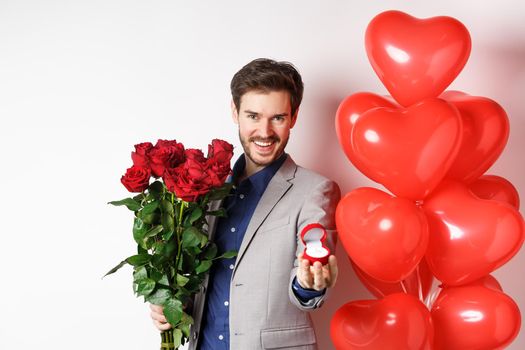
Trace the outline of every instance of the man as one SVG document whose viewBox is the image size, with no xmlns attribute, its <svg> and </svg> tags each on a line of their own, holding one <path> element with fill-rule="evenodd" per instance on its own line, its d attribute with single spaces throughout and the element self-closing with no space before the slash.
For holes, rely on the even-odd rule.
<svg viewBox="0 0 525 350">
<path fill-rule="evenodd" d="M 234 186 L 231 195 L 222 203 L 228 213 L 228 217 L 211 221 L 209 227 L 210 238 L 216 242 L 220 253 L 230 250 L 239 251 L 236 258 L 219 260 L 213 267 L 202 291 L 196 296 L 193 306 L 194 324 L 189 348 L 202 350 L 317 349 L 315 334 L 307 311 L 320 307 L 326 296 L 326 289 L 333 286 L 338 275 L 336 258 L 332 254 L 327 265 L 316 262 L 312 265 L 301 256 L 304 246 L 300 238 L 300 231 L 310 223 L 321 223 L 328 232 L 328 244 L 333 251 L 335 240 L 334 212 L 341 193 L 335 183 L 313 172 L 297 166 L 284 151 L 292 128 L 296 122 L 303 91 L 302 78 L 291 64 L 267 59 L 256 59 L 237 72 L 231 82 L 232 100 L 231 107 L 233 120 L 238 126 L 240 139 L 244 152 L 233 167 L 232 179 Z M 153 321 L 160 331 L 170 328 L 159 306 L 151 305 Z"/>
</svg>

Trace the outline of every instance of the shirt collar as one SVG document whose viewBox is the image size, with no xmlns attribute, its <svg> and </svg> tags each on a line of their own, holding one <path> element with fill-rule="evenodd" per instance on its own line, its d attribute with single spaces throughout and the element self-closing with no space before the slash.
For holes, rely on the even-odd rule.
<svg viewBox="0 0 525 350">
<path fill-rule="evenodd" d="M 278 158 L 270 164 L 261 170 L 253 174 L 249 177 L 243 180 L 242 182 L 249 181 L 260 196 L 265 191 L 268 184 L 278 170 L 284 162 L 288 156 L 284 151 L 283 154 Z M 238 159 L 234 165 L 233 170 L 232 179 L 234 183 L 241 176 L 245 169 L 246 163 L 246 155 L 242 154 Z"/>
</svg>

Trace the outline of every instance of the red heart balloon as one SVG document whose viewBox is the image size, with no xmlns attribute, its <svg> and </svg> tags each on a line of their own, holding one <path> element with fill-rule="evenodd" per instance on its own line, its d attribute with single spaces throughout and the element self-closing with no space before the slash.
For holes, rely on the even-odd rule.
<svg viewBox="0 0 525 350">
<path fill-rule="evenodd" d="M 435 277 L 448 285 L 466 284 L 488 274 L 508 261 L 515 255 L 523 244 L 524 236 L 524 222 L 519 212 L 511 206 L 502 202 L 480 199 L 471 193 L 466 186 L 458 182 L 450 181 L 444 181 L 425 201 L 423 206 L 429 222 L 430 238 L 426 256 L 429 266 Z"/>
<path fill-rule="evenodd" d="M 336 223 L 339 237 L 347 253 L 354 262 L 369 275 L 382 281 L 391 282 L 396 282 L 406 278 L 416 267 L 424 255 L 428 241 L 428 226 L 423 211 L 412 202 L 406 199 L 394 197 L 377 189 L 362 187 L 354 190 L 347 194 L 338 204 L 336 211 Z"/>
<path fill-rule="evenodd" d="M 519 332 L 521 324 L 521 317 L 519 309 L 515 302 L 508 296 L 502 292 L 479 285 L 469 286 L 452 287 L 443 289 L 433 305 L 431 312 L 435 330 L 435 337 L 434 350 L 456 350 L 473 349 L 486 350 L 503 349 L 510 344 Z"/>
<path fill-rule="evenodd" d="M 519 210 L 520 202 L 519 195 L 516 189 L 511 182 L 502 177 L 494 175 L 483 175 L 468 186 L 469 189 L 478 197 L 484 199 L 495 200 L 505 202 Z"/>
<path fill-rule="evenodd" d="M 380 107 L 386 107 L 395 108 L 399 106 L 385 97 L 371 93 L 365 92 L 359 92 L 351 95 L 345 98 L 340 104 L 336 113 L 336 121 L 335 126 L 338 139 L 343 150 L 351 162 L 357 161 L 358 157 L 353 155 L 353 150 L 351 146 L 351 133 L 355 123 L 362 114 L 373 108 Z M 358 168 L 360 167 L 358 164 L 352 163 Z"/>
<path fill-rule="evenodd" d="M 463 128 L 463 135 L 461 145 L 457 156 L 446 176 L 446 177 L 465 182 L 472 182 L 488 170 L 497 159 L 503 150 L 507 142 L 509 134 L 509 122 L 506 114 L 503 108 L 496 102 L 488 98 L 473 96 L 457 91 L 447 91 L 441 95 L 441 97 L 456 106 L 461 115 Z"/>
<path fill-rule="evenodd" d="M 426 98 L 435 97 L 442 93 L 461 71 L 468 59 L 471 47 L 470 36 L 465 26 L 454 18 L 442 16 L 425 19 L 418 19 L 400 11 L 387 11 L 376 16 L 368 25 L 365 36 L 365 42 L 367 54 L 374 70 L 393 97 L 403 106 L 409 106 Z"/>
<path fill-rule="evenodd" d="M 346 304 L 337 310 L 331 320 L 330 328 L 331 338 L 337 350 L 367 349 L 372 350 L 382 349 L 399 350 L 429 350 L 433 341 L 433 328 L 429 312 L 425 306 L 415 297 L 401 293 L 388 295 L 383 299 L 375 301 L 371 300 L 354 301 Z"/>
<path fill-rule="evenodd" d="M 423 300 L 428 296 L 434 278 L 425 259 L 422 259 L 416 269 L 404 279 L 395 283 L 384 282 L 374 278 L 366 273 L 361 269 L 351 260 L 351 264 L 358 278 L 371 293 L 378 298 L 383 298 L 388 295 L 396 293 L 406 293 Z"/>
<path fill-rule="evenodd" d="M 373 180 L 382 184 L 397 196 L 415 200 L 422 199 L 432 191 L 444 177 L 454 160 L 460 145 L 462 132 L 460 117 L 455 107 L 440 99 L 429 99 L 405 109 L 398 109 L 382 107 L 377 107 L 366 112 L 356 121 L 351 134 L 351 151 L 347 153 L 359 170 Z"/>
</svg>

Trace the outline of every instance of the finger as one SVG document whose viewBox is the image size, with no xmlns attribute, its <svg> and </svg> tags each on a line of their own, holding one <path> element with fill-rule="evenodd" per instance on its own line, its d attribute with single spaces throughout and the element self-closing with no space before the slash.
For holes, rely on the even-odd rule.
<svg viewBox="0 0 525 350">
<path fill-rule="evenodd" d="M 153 322 L 156 328 L 161 331 L 169 330 L 171 328 L 171 324 L 167 323 L 162 323 L 158 321 L 154 320 L 153 321 Z"/>
<path fill-rule="evenodd" d="M 156 321 L 163 323 L 167 323 L 167 319 L 165 317 L 163 313 L 159 313 L 154 311 L 151 311 L 150 314 L 151 318 Z"/>
<path fill-rule="evenodd" d="M 158 313 L 163 313 L 163 307 L 159 305 L 152 304 L 150 303 L 149 305 L 151 310 Z"/>
<path fill-rule="evenodd" d="M 311 289 L 312 287 L 313 279 L 312 281 L 312 276 L 310 273 L 310 264 L 308 260 L 306 259 L 302 259 L 304 260 L 300 261 L 300 266 L 298 270 L 298 274 L 297 275 L 299 284 L 304 288 L 306 288 Z"/>
<path fill-rule="evenodd" d="M 330 287 L 334 286 L 336 282 L 338 276 L 338 272 L 337 259 L 335 255 L 331 255 L 329 258 L 330 276 Z"/>
<path fill-rule="evenodd" d="M 322 265 L 321 263 L 316 261 L 313 266 L 314 289 L 319 291 L 325 288 L 326 285 L 325 280 L 323 276 L 323 272 Z"/>
</svg>

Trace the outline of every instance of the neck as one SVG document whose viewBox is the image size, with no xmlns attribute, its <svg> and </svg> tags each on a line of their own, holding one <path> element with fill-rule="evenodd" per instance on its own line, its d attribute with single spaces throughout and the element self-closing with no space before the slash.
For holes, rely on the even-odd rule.
<svg viewBox="0 0 525 350">
<path fill-rule="evenodd" d="M 244 155 L 246 163 L 245 168 L 240 180 L 244 179 L 251 176 L 256 173 L 262 170 L 271 164 L 261 165 L 254 163 L 246 154 Z M 282 156 L 283 153 L 282 153 L 274 159 L 274 161 L 278 159 Z"/>
</svg>

